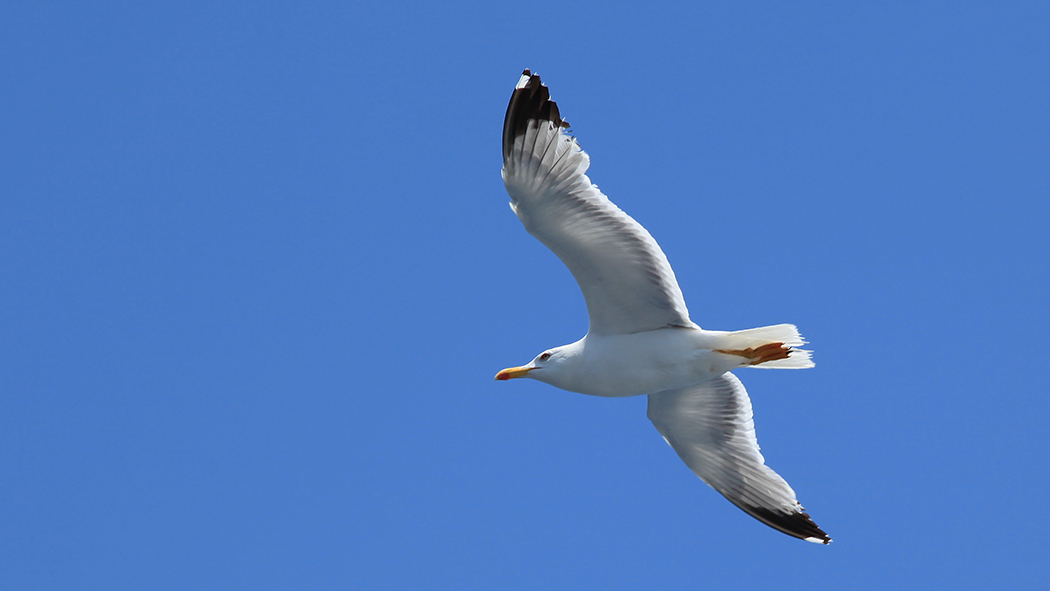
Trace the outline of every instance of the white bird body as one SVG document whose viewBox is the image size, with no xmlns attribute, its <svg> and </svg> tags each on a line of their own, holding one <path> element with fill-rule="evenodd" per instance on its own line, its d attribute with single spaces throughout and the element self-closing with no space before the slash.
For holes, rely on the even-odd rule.
<svg viewBox="0 0 1050 591">
<path fill-rule="evenodd" d="M 753 517 L 789 535 L 825 544 L 831 541 L 802 508 L 789 485 L 764 463 L 754 432 L 750 399 L 739 380 L 729 371 L 745 366 L 794 369 L 812 367 L 811 353 L 797 348 L 805 344 L 794 325 L 784 324 L 731 332 L 704 330 L 692 322 L 669 261 L 649 232 L 604 196 L 585 174 L 590 159 L 571 135 L 539 77 L 526 69 L 513 92 L 504 125 L 502 174 L 513 210 L 530 233 L 542 242 L 564 262 L 581 286 L 590 318 L 589 332 L 580 341 L 545 351 L 526 365 L 500 371 L 497 380 L 529 377 L 569 391 L 604 397 L 649 395 L 648 416 L 664 438 L 699 477 Z"/>
<path fill-rule="evenodd" d="M 668 328 L 626 335 L 588 336 L 573 344 L 578 352 L 569 358 L 573 363 L 567 363 L 564 372 L 556 373 L 548 380 L 543 371 L 535 372 L 535 378 L 571 392 L 610 397 L 655 394 L 669 388 L 689 386 L 721 375 L 739 366 L 740 357 L 713 352 L 724 333 L 719 333 L 668 326 Z"/>
<path fill-rule="evenodd" d="M 717 351 L 748 348 L 740 344 L 750 342 L 740 332 L 710 331 L 697 328 L 665 327 L 633 334 L 589 335 L 574 343 L 551 350 L 551 358 L 543 361 L 535 360 L 530 366 L 529 377 L 568 391 L 603 397 L 621 397 L 654 394 L 669 389 L 683 388 L 709 380 L 746 364 L 744 357 Z M 783 325 L 786 333 L 791 325 Z"/>
<path fill-rule="evenodd" d="M 739 366 L 741 357 L 713 352 L 726 333 L 717 333 L 691 328 L 668 327 L 627 335 L 588 336 L 566 347 L 565 363 L 560 364 L 548 362 L 537 371 L 530 373 L 530 377 L 569 391 L 598 396 L 615 397 L 653 394 L 666 389 L 690 386 L 710 379 Z M 558 370 L 547 372 L 548 367 Z"/>
</svg>

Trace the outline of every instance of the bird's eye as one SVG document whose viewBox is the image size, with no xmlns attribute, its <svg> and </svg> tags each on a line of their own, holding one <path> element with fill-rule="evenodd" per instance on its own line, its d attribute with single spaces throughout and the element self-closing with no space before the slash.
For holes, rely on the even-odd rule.
<svg viewBox="0 0 1050 591">
<path fill-rule="evenodd" d="M 539 360 L 544 361 L 548 360 L 551 356 L 552 355 L 548 352 L 544 352 L 544 353 L 540 355 Z"/>
</svg>

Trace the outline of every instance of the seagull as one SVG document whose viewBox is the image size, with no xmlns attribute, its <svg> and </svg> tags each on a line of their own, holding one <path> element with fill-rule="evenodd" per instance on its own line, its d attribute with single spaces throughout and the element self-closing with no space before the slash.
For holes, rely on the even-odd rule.
<svg viewBox="0 0 1050 591">
<path fill-rule="evenodd" d="M 528 364 L 499 371 L 495 380 L 531 378 L 565 390 L 603 397 L 648 396 L 647 415 L 664 439 L 699 478 L 757 520 L 790 536 L 827 545 L 832 539 L 815 524 L 785 480 L 765 464 L 755 434 L 751 402 L 743 384 L 730 370 L 745 367 L 798 369 L 812 367 L 811 352 L 799 348 L 805 343 L 794 325 L 784 324 L 730 332 L 705 330 L 691 321 L 678 281 L 664 253 L 647 230 L 610 201 L 585 174 L 591 162 L 568 129 L 540 76 L 526 69 L 515 86 L 504 121 L 502 175 L 512 208 L 526 230 L 556 254 L 575 276 L 585 299 L 590 321 L 587 334 L 577 342 L 544 350 Z"/>
</svg>

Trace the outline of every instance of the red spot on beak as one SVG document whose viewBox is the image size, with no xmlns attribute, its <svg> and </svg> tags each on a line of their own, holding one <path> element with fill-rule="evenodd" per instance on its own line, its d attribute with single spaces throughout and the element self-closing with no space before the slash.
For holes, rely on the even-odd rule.
<svg viewBox="0 0 1050 591">
<path fill-rule="evenodd" d="M 524 367 L 514 367 L 512 368 L 508 368 L 501 371 L 495 376 L 495 379 L 501 381 L 508 380 L 514 378 L 525 377 L 532 368 Z"/>
</svg>

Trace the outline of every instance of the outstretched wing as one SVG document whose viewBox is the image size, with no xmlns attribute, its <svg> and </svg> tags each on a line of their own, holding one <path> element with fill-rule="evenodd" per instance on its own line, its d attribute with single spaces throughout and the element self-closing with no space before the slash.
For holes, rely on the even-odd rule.
<svg viewBox="0 0 1050 591">
<path fill-rule="evenodd" d="M 730 372 L 692 387 L 649 395 L 647 416 L 687 466 L 705 482 L 743 510 L 764 523 L 789 535 L 809 541 L 828 544 L 831 538 L 815 524 L 796 499 L 795 493 L 787 482 L 765 464 L 756 439 L 750 400 L 741 382 Z"/>
<path fill-rule="evenodd" d="M 567 128 L 540 77 L 525 70 L 512 95 L 505 119 L 503 139 L 503 178 L 511 200 L 511 206 L 529 232 L 549 248 L 565 263 L 579 284 L 587 304 L 591 334 L 629 334 L 670 326 L 693 326 L 678 283 L 665 255 L 649 232 L 615 205 L 592 184 L 585 173 L 589 166 L 589 158 L 573 137 L 566 134 Z"/>
</svg>

